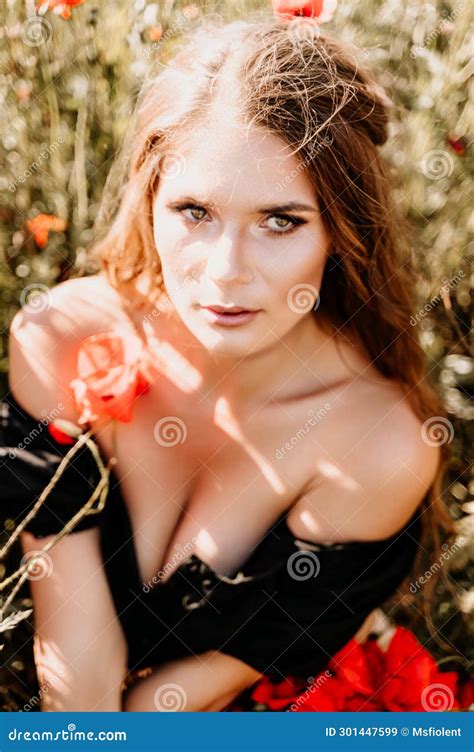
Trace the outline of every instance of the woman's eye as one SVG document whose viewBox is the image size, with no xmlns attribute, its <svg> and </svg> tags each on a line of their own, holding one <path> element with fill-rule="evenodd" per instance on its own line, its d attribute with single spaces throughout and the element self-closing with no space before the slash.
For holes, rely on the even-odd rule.
<svg viewBox="0 0 474 752">
<path fill-rule="evenodd" d="M 182 207 L 179 209 L 181 212 L 188 211 L 191 213 L 191 218 L 197 221 L 203 221 L 206 211 L 204 208 L 197 205 L 188 205 Z M 201 213 L 203 216 L 197 216 L 195 215 Z M 188 215 L 186 218 L 190 218 Z"/>
<path fill-rule="evenodd" d="M 283 215 L 273 215 L 269 218 L 276 220 L 276 227 L 272 228 L 270 227 L 268 228 L 271 233 L 280 235 L 287 234 L 297 227 L 298 225 L 305 224 L 306 221 L 300 218 Z"/>
</svg>

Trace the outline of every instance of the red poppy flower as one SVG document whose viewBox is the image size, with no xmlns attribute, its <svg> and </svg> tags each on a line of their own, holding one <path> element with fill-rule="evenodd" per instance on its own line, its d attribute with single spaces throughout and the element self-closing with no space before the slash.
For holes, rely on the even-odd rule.
<svg viewBox="0 0 474 752">
<path fill-rule="evenodd" d="M 340 679 L 342 681 L 350 685 L 354 691 L 363 695 L 367 695 L 373 693 L 373 685 L 365 652 L 365 644 L 352 639 L 331 659 L 329 666 Z"/>
<path fill-rule="evenodd" d="M 422 711 L 437 710 L 435 687 L 438 687 L 438 701 L 441 701 L 441 694 L 445 695 L 445 711 L 454 707 L 457 677 L 454 672 L 439 672 L 434 658 L 418 641 L 413 633 L 402 627 L 398 627 L 395 631 L 387 651 L 384 656 L 385 672 L 385 683 L 380 687 L 379 694 L 386 709 L 392 711 Z"/>
<path fill-rule="evenodd" d="M 323 23 L 331 20 L 337 4 L 337 0 L 300 0 L 272 0 L 272 7 L 276 16 L 287 20 L 295 16 L 301 16 L 314 19 L 321 23 Z"/>
<path fill-rule="evenodd" d="M 134 403 L 137 396 L 144 394 L 148 389 L 151 377 L 151 364 L 147 353 L 141 340 L 127 329 L 121 331 L 116 330 L 89 336 L 84 341 L 78 352 L 78 375 L 70 383 L 80 415 L 78 422 L 81 425 L 92 422 L 102 415 L 108 416 L 123 422 L 130 422 Z"/>
<path fill-rule="evenodd" d="M 71 19 L 71 8 L 82 4 L 86 0 L 45 0 L 45 2 L 40 2 L 36 8 L 37 12 L 45 12 L 49 10 L 53 10 L 53 12 L 59 15 L 66 20 Z"/>
<path fill-rule="evenodd" d="M 465 142 L 463 138 L 457 137 L 453 134 L 448 136 L 448 143 L 451 148 L 456 154 L 460 155 L 464 155 L 465 151 Z"/>
<path fill-rule="evenodd" d="M 67 228 L 67 223 L 65 220 L 52 215 L 40 213 L 33 218 L 26 221 L 26 228 L 33 234 L 36 244 L 41 248 L 46 247 L 48 240 L 50 231 L 59 232 L 63 231 Z"/>
<path fill-rule="evenodd" d="M 453 672 L 440 672 L 435 660 L 410 631 L 397 626 L 386 651 L 382 649 L 376 639 L 368 639 L 361 644 L 353 638 L 328 662 L 328 670 L 318 675 L 300 694 L 294 693 L 298 686 L 298 677 L 292 677 L 291 682 L 284 681 L 277 683 L 265 679 L 257 685 L 251 698 L 262 703 L 272 710 L 286 709 L 294 712 L 363 711 L 439 711 L 466 708 L 474 701 L 474 681 L 466 683 L 458 694 L 457 689 L 458 675 Z"/>
</svg>

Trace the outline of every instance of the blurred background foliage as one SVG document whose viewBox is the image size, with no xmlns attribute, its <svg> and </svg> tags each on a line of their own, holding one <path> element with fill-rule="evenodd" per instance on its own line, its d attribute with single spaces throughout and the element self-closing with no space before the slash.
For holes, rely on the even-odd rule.
<svg viewBox="0 0 474 752">
<path fill-rule="evenodd" d="M 269 0 L 196 0 L 193 4 L 172 0 L 155 3 L 142 0 L 73 0 L 61 4 L 56 0 L 37 5 L 29 0 L 3 0 L 0 27 L 1 168 L 0 173 L 0 305 L 2 316 L 0 344 L 0 374 L 2 394 L 8 389 L 7 329 L 16 310 L 24 304 L 34 305 L 34 294 L 77 273 L 94 272 L 86 253 L 95 233 L 104 231 L 97 223 L 103 188 L 114 157 L 126 133 L 137 94 L 154 61 L 167 59 L 184 28 L 191 29 L 212 14 L 229 21 L 256 10 L 272 13 Z M 450 468 L 445 485 L 445 499 L 465 541 L 445 565 L 460 588 L 458 598 L 440 588 L 435 596 L 436 625 L 447 644 L 446 650 L 431 641 L 428 647 L 447 668 L 471 671 L 474 629 L 472 625 L 474 552 L 474 481 L 468 453 L 473 441 L 474 363 L 469 345 L 471 306 L 471 258 L 468 243 L 473 224 L 470 189 L 468 124 L 473 122 L 473 103 L 468 81 L 472 72 L 469 1 L 456 2 L 409 0 L 340 0 L 328 30 L 360 47 L 368 66 L 374 68 L 396 105 L 392 126 L 392 138 L 381 151 L 392 166 L 398 201 L 402 202 L 412 227 L 412 240 L 420 266 L 419 290 L 420 308 L 413 325 L 425 348 L 431 376 L 442 393 L 454 430 Z M 37 684 L 32 655 L 31 622 L 27 619 L 5 634 L 0 671 L 0 707 L 4 710 L 39 709 Z M 17 609 L 32 606 L 27 588 L 16 602 Z M 417 598 L 392 612 L 403 622 L 401 608 L 419 610 Z M 429 636 L 421 619 L 414 630 L 425 645 Z M 0 540 L 12 529 L 10 520 Z M 0 578 L 5 572 L 5 563 L 0 563 Z"/>
</svg>

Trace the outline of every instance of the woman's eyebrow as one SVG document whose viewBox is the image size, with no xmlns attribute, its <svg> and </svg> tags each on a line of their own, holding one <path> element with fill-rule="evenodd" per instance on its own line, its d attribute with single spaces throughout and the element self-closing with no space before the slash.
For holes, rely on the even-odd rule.
<svg viewBox="0 0 474 752">
<path fill-rule="evenodd" d="M 299 202 L 294 201 L 283 204 L 280 204 L 260 207 L 255 210 L 256 212 L 264 214 L 272 214 L 285 213 L 293 211 L 305 211 L 318 212 L 319 210 L 313 206 Z M 200 205 L 207 205 L 215 209 L 215 204 L 204 197 L 190 196 L 184 196 L 179 200 L 197 204 Z"/>
<path fill-rule="evenodd" d="M 290 202 L 285 204 L 281 204 L 263 207 L 260 207 L 257 211 L 261 213 L 282 213 L 294 211 L 308 211 L 317 212 L 318 209 L 310 205 L 305 204 L 300 202 Z"/>
</svg>

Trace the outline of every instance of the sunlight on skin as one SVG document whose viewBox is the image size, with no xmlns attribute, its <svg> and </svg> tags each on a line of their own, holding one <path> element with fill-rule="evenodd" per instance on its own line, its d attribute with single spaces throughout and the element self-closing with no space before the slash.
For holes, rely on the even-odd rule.
<svg viewBox="0 0 474 752">
<path fill-rule="evenodd" d="M 155 335 L 150 333 L 148 339 L 150 350 L 153 354 L 153 359 L 162 374 L 163 374 L 182 391 L 189 394 L 198 391 L 202 384 L 202 377 L 185 356 L 169 343 L 158 339 Z"/>
<path fill-rule="evenodd" d="M 38 636 L 35 636 L 34 645 L 35 659 L 40 687 L 42 694 L 42 710 L 59 711 L 64 707 L 62 703 L 72 696 L 72 686 L 74 686 L 74 679 L 72 671 L 67 665 L 58 648 L 50 643 L 46 644 L 40 640 Z"/>
<path fill-rule="evenodd" d="M 206 529 L 201 528 L 196 535 L 196 541 L 198 549 L 203 551 L 206 557 L 206 560 L 209 561 L 214 557 L 218 555 L 219 549 L 214 540 Z"/>
<path fill-rule="evenodd" d="M 338 466 L 326 459 L 320 459 L 317 463 L 318 474 L 324 479 L 330 479 L 334 485 L 351 492 L 356 492 L 361 490 L 363 486 L 346 473 L 342 472 Z M 299 512 L 299 519 L 307 531 L 304 536 L 305 538 L 313 536 L 317 538 L 321 537 L 321 520 L 316 516 L 312 510 L 302 508 Z M 334 526 L 334 531 L 337 531 L 337 526 Z"/>
<path fill-rule="evenodd" d="M 317 536 L 320 534 L 320 527 L 317 520 L 312 512 L 306 510 L 300 511 L 300 519 L 302 522 L 308 529 L 312 535 Z"/>
<path fill-rule="evenodd" d="M 42 712 L 66 712 L 101 711 L 108 712 L 120 710 L 120 705 L 123 682 L 119 681 L 111 691 L 97 681 L 82 681 L 86 678 L 82 670 L 77 669 L 65 659 L 61 651 L 52 641 L 45 643 L 36 634 L 34 644 L 35 661 L 40 689 L 40 707 Z"/>
<path fill-rule="evenodd" d="M 38 327 L 36 321 L 22 321 L 19 318 L 16 323 L 14 320 L 10 330 L 11 334 L 17 338 L 19 342 L 25 342 L 26 346 L 22 349 L 21 356 L 24 363 L 24 369 L 29 371 L 35 373 L 35 377 L 41 386 L 48 383 L 51 378 L 52 374 L 50 370 L 43 367 L 34 354 L 34 349 L 28 346 L 28 341 L 35 340 L 37 343 L 39 338 Z"/>
<path fill-rule="evenodd" d="M 281 495 L 287 493 L 288 488 L 283 482 L 271 465 L 266 459 L 244 436 L 237 421 L 232 412 L 232 408 L 228 401 L 225 397 L 219 397 L 216 403 L 215 410 L 215 423 L 226 433 L 244 448 L 249 456 L 255 463 L 261 472 L 275 492 Z"/>
<path fill-rule="evenodd" d="M 361 490 L 362 486 L 349 476 L 341 471 L 339 467 L 325 459 L 320 459 L 317 464 L 317 468 L 322 477 L 337 481 L 338 485 L 350 491 L 356 491 Z"/>
</svg>

